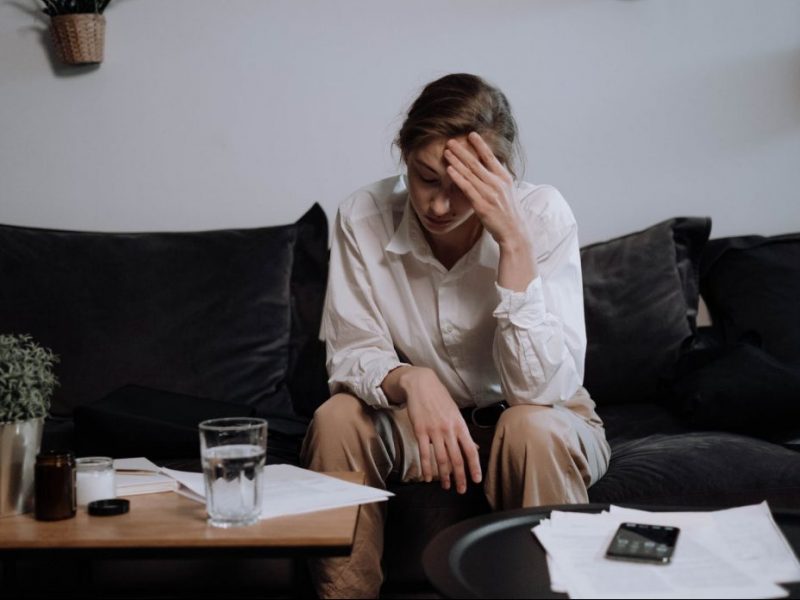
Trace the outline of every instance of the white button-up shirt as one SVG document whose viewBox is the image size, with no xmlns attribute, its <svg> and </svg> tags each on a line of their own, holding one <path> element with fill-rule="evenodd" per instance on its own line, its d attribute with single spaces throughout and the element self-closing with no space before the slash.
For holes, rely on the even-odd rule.
<svg viewBox="0 0 800 600">
<path fill-rule="evenodd" d="M 475 244 L 449 271 L 434 257 L 410 203 L 404 177 L 398 176 L 379 181 L 355 192 L 340 205 L 333 232 L 328 285 L 320 335 L 326 342 L 330 392 L 349 391 L 374 407 L 390 407 L 380 385 L 391 370 L 405 364 L 429 367 L 435 372 L 460 407 L 489 405 L 504 399 L 510 404 L 557 405 L 571 398 L 582 384 L 586 344 L 579 246 L 574 216 L 560 193 L 553 186 L 518 183 L 514 191 L 532 233 L 539 274 L 524 292 L 513 292 L 496 285 L 500 248 L 486 230 Z"/>
</svg>

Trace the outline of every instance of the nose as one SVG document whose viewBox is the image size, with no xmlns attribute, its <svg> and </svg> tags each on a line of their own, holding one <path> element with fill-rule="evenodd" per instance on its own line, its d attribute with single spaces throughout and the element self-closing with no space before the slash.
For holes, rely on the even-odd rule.
<svg viewBox="0 0 800 600">
<path fill-rule="evenodd" d="M 451 206 L 454 193 L 454 184 L 450 181 L 449 184 L 443 185 L 435 196 L 430 204 L 429 209 L 433 217 L 440 218 L 447 216 L 451 211 Z"/>
<path fill-rule="evenodd" d="M 449 194 L 445 191 L 443 191 L 436 195 L 430 205 L 430 213 L 437 218 L 441 218 L 447 215 L 450 210 L 450 205 Z"/>
</svg>

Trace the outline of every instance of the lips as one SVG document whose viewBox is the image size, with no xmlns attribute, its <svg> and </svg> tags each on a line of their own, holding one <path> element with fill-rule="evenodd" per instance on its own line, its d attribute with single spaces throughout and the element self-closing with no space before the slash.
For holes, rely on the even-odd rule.
<svg viewBox="0 0 800 600">
<path fill-rule="evenodd" d="M 452 219 L 447 219 L 439 220 L 428 217 L 425 217 L 426 221 L 431 224 L 435 226 L 440 227 L 444 226 L 450 223 Z"/>
</svg>

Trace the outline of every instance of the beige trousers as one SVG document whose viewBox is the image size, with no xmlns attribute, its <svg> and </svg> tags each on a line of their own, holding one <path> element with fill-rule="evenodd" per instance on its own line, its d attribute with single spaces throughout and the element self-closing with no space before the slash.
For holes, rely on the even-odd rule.
<svg viewBox="0 0 800 600">
<path fill-rule="evenodd" d="M 478 428 L 468 423 L 473 439 L 479 446 L 484 475 L 484 490 L 490 505 L 497 510 L 532 506 L 588 502 L 587 488 L 605 473 L 610 455 L 602 423 L 594 410 L 595 404 L 583 388 L 570 401 L 559 407 L 528 405 L 511 407 L 503 412 L 494 430 Z M 351 394 L 336 394 L 316 411 L 303 445 L 300 462 L 314 471 L 359 471 L 365 473 L 367 485 L 385 489 L 386 481 L 423 482 L 418 445 L 406 409 L 402 407 L 383 410 L 370 408 Z M 387 503 L 361 505 L 351 556 L 342 558 L 315 559 L 311 563 L 311 573 L 319 598 L 377 598 L 383 579 L 381 564 L 384 525 Z M 434 459 L 432 466 L 435 474 L 437 467 Z"/>
</svg>

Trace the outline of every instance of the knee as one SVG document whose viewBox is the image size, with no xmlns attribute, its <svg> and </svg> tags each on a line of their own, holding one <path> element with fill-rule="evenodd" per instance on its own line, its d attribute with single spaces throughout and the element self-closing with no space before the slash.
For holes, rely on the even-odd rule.
<svg viewBox="0 0 800 600">
<path fill-rule="evenodd" d="M 364 440 L 375 437 L 375 426 L 366 406 L 355 396 L 344 393 L 339 393 L 331 397 L 316 410 L 307 432 L 304 445 L 306 452 L 325 448 L 328 452 L 335 448 L 348 448 L 356 444 L 361 444 Z"/>
<path fill-rule="evenodd" d="M 371 409 L 365 405 L 357 398 L 349 394 L 336 394 L 320 406 L 316 411 L 305 437 L 300 454 L 300 461 L 303 466 L 318 471 L 358 470 L 367 472 L 369 477 L 372 473 L 369 467 L 372 463 L 371 457 L 378 438 L 375 425 L 370 413 Z M 378 479 L 372 477 L 368 483 L 374 486 Z"/>
<path fill-rule="evenodd" d="M 565 447 L 569 438 L 572 433 L 568 423 L 562 417 L 557 410 L 552 407 L 525 405 L 511 407 L 504 411 L 498 422 L 495 435 L 500 436 L 504 444 L 523 449 L 532 450 L 538 453 L 544 452 L 553 453 L 559 448 Z"/>
<path fill-rule="evenodd" d="M 362 402 L 353 395 L 345 393 L 338 393 L 330 398 L 317 408 L 314 414 L 312 422 L 312 426 L 323 427 L 327 430 L 341 431 L 352 425 L 353 423 L 366 418 L 365 408 Z"/>
</svg>

